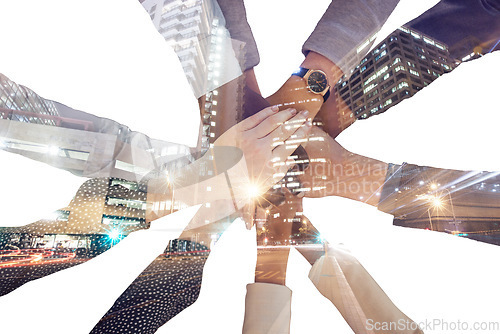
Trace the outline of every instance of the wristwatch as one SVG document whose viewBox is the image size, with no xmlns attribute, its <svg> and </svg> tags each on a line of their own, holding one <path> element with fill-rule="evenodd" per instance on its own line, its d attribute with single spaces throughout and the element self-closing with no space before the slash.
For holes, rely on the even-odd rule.
<svg viewBox="0 0 500 334">
<path fill-rule="evenodd" d="M 297 71 L 292 74 L 303 78 L 307 82 L 307 87 L 312 93 L 322 95 L 325 102 L 328 98 L 330 94 L 330 86 L 327 79 L 326 75 L 323 71 L 319 70 L 314 70 L 300 67 L 298 71 Z"/>
</svg>

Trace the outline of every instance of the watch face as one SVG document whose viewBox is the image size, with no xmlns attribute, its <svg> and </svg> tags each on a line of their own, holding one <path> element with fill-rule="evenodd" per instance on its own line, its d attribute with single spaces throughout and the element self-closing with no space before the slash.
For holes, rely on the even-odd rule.
<svg viewBox="0 0 500 334">
<path fill-rule="evenodd" d="M 328 85 L 328 83 L 326 77 L 323 73 L 317 71 L 313 71 L 308 78 L 307 83 L 312 92 L 320 93 L 326 89 Z"/>
</svg>

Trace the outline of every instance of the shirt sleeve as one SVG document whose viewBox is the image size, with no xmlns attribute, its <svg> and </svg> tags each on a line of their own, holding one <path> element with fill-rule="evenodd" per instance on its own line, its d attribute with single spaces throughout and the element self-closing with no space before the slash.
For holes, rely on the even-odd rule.
<svg viewBox="0 0 500 334">
<path fill-rule="evenodd" d="M 226 22 L 225 26 L 233 40 L 242 42 L 241 48 L 242 48 L 240 65 L 243 71 L 253 68 L 260 62 L 260 59 L 256 43 L 251 29 L 247 21 L 246 11 L 243 0 L 217 0 Z"/>
<path fill-rule="evenodd" d="M 371 0 L 337 1 L 333 0 L 323 16 L 318 23 L 315 29 L 303 46 L 303 52 L 306 56 L 308 52 L 313 51 L 326 57 L 337 65 L 345 74 L 349 74 L 351 70 L 359 63 L 375 40 L 375 35 L 380 29 L 400 0 Z"/>
<path fill-rule="evenodd" d="M 429 228 L 430 215 L 435 229 L 442 231 L 447 229 L 452 230 L 457 227 L 447 225 L 462 224 L 463 230 L 485 230 L 498 225 L 497 221 L 500 216 L 500 172 L 451 170 L 408 164 L 398 165 L 390 164 L 388 170 L 384 186 L 381 192 L 378 209 L 395 217 L 395 225 L 422 228 Z M 497 222 L 494 226 L 485 222 Z"/>
</svg>

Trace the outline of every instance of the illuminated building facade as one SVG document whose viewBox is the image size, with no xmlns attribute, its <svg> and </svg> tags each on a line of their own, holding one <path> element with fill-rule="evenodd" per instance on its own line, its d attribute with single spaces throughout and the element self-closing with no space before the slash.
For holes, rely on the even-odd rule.
<svg viewBox="0 0 500 334">
<path fill-rule="evenodd" d="M 73 109 L 56 102 L 43 99 L 31 90 L 17 84 L 0 74 L 1 84 L 0 95 L 3 107 L 0 111 L 0 149 L 13 153 L 69 171 L 76 175 L 89 178 L 80 188 L 68 206 L 37 222 L 21 227 L 0 229 L 0 248 L 11 242 L 30 248 L 38 247 L 94 248 L 94 253 L 110 245 L 108 236 L 118 233 L 116 240 L 137 229 L 147 228 L 149 223 L 146 219 L 147 188 L 144 180 L 161 170 L 174 170 L 194 160 L 191 148 L 150 138 L 141 133 L 132 131 L 127 127 L 111 120 L 102 118 Z M 177 202 L 171 210 L 170 198 L 167 203 L 154 203 L 160 207 L 151 209 L 162 210 L 169 204 L 168 212 L 178 210 L 182 204 Z"/>
<path fill-rule="evenodd" d="M 211 29 L 213 22 L 213 5 L 211 1 L 191 0 L 192 1 L 170 0 L 146 0 L 141 3 L 150 16 L 156 28 L 165 39 L 175 50 L 180 60 L 189 82 L 195 92 L 201 92 L 205 90 L 207 75 L 207 66 L 209 59 L 210 38 Z"/>
<path fill-rule="evenodd" d="M 338 105 L 338 114 L 342 130 L 352 123 L 352 118 L 363 119 L 384 112 L 389 108 L 414 94 L 443 74 L 452 70 L 457 64 L 451 59 L 449 51 L 446 45 L 416 31 L 403 26 L 392 33 L 369 53 L 352 72 L 349 76 L 344 76 L 335 87 L 335 94 Z"/>
<path fill-rule="evenodd" d="M 225 23 L 222 13 L 216 1 L 210 0 L 145 0 L 140 3 L 149 14 L 155 27 L 165 40 L 174 50 L 178 56 L 187 78 L 197 98 L 240 75 L 241 73 L 228 31 L 224 27 Z M 224 67 L 218 66 L 223 63 Z"/>
<path fill-rule="evenodd" d="M 12 81 L 4 75 L 0 73 L 0 119 L 5 119 L 28 123 L 48 125 L 56 125 L 57 116 L 59 115 L 54 102 L 42 98 L 30 89 L 21 85 L 19 85 Z"/>
<path fill-rule="evenodd" d="M 0 248 L 9 243 L 17 244 L 23 248 L 83 248 L 95 255 L 110 247 L 116 242 L 135 230 L 146 228 L 150 225 L 146 222 L 146 204 L 147 190 L 146 185 L 115 178 L 96 178 L 89 180 L 82 185 L 69 205 L 55 212 L 50 216 L 34 223 L 19 227 L 1 228 L 0 233 Z"/>
<path fill-rule="evenodd" d="M 31 159 L 44 162 L 55 167 L 67 170 L 78 176 L 91 177 L 113 177 L 136 181 L 140 180 L 151 171 L 168 162 L 190 155 L 191 151 L 188 147 L 150 138 L 141 133 L 132 131 L 126 126 L 113 121 L 70 108 L 57 102 L 44 99 L 28 88 L 18 85 L 0 73 L 0 149 L 25 156 Z"/>
<path fill-rule="evenodd" d="M 237 78 L 241 75 L 238 59 L 242 59 L 242 51 L 238 49 L 238 42 L 231 39 L 225 25 L 225 21 L 221 11 L 216 1 L 210 0 L 145 0 L 140 2 L 148 13 L 157 30 L 176 53 L 179 59 L 189 83 L 196 97 L 200 99 L 201 120 L 202 120 L 199 148 L 204 151 L 210 147 L 217 137 L 236 122 L 233 111 L 229 114 L 234 116 L 232 117 L 220 111 L 221 106 L 228 109 L 238 110 L 240 93 L 235 87 L 225 88 L 233 91 L 227 97 L 223 97 L 224 101 L 220 100 L 221 96 L 226 96 L 220 91 L 221 87 Z"/>
</svg>

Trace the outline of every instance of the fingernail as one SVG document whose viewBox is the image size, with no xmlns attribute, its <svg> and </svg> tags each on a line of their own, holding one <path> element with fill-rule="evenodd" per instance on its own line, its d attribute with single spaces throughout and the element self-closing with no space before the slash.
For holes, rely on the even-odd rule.
<svg viewBox="0 0 500 334">
<path fill-rule="evenodd" d="M 275 112 L 279 111 L 279 107 L 276 105 L 275 105 L 271 107 L 271 109 L 274 113 Z"/>
<path fill-rule="evenodd" d="M 309 111 L 308 110 L 304 110 L 301 112 L 302 114 L 303 115 L 306 117 L 309 115 Z"/>
<path fill-rule="evenodd" d="M 293 114 L 291 115 L 296 115 L 297 114 L 297 110 L 292 108 L 291 110 L 290 108 L 290 112 Z"/>
</svg>

